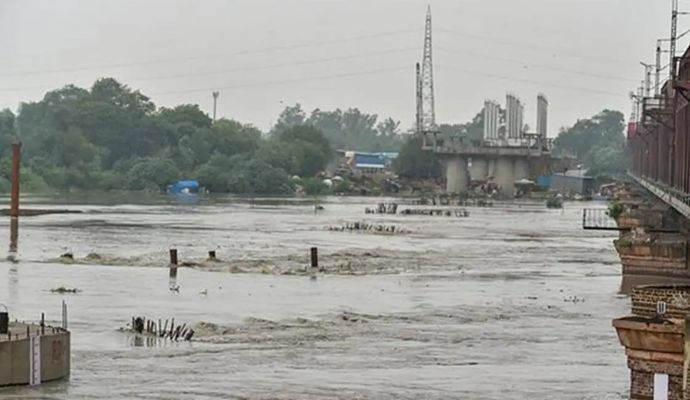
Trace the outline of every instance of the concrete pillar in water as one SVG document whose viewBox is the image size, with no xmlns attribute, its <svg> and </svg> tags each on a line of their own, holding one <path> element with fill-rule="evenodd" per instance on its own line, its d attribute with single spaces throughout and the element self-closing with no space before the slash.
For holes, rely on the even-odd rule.
<svg viewBox="0 0 690 400">
<path fill-rule="evenodd" d="M 515 188 L 514 164 L 513 159 L 508 157 L 499 157 L 496 161 L 496 170 L 494 180 L 501 190 L 503 195 L 511 197 L 515 195 Z"/>
<path fill-rule="evenodd" d="M 489 162 L 486 158 L 482 157 L 473 157 L 471 160 L 471 164 L 469 168 L 470 179 L 473 181 L 485 181 L 489 173 Z"/>
<path fill-rule="evenodd" d="M 446 191 L 450 193 L 459 193 L 467 190 L 468 184 L 468 179 L 467 162 L 465 158 L 459 157 L 451 157 L 446 160 Z"/>
<path fill-rule="evenodd" d="M 514 180 L 528 179 L 530 178 L 529 163 L 527 159 L 517 158 L 514 162 Z"/>
</svg>

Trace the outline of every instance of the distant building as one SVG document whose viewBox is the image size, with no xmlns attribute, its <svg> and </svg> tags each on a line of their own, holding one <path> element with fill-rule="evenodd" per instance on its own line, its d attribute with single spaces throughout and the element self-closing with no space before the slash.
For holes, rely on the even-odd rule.
<svg viewBox="0 0 690 400">
<path fill-rule="evenodd" d="M 371 153 L 367 152 L 346 151 L 344 154 L 344 164 L 355 173 L 370 175 L 384 174 L 390 171 L 392 162 L 398 155 L 398 153 L 386 152 Z"/>
<path fill-rule="evenodd" d="M 594 191 L 594 178 L 587 175 L 587 170 L 578 169 L 574 170 L 568 170 L 563 173 L 554 173 L 551 178 L 550 187 L 551 190 L 561 193 L 575 193 L 585 195 Z"/>
</svg>

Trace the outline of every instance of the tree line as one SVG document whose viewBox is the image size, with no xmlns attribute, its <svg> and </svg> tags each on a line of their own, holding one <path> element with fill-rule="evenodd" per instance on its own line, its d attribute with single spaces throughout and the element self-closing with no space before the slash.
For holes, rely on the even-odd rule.
<svg viewBox="0 0 690 400">
<path fill-rule="evenodd" d="M 412 179 L 440 179 L 443 175 L 441 163 L 435 153 L 421 151 L 421 139 L 415 135 L 401 135 L 400 123 L 390 118 L 381 119 L 375 114 L 368 114 L 356 108 L 327 111 L 315 109 L 308 113 L 298 104 L 284 108 L 270 132 L 263 133 L 254 126 L 230 119 L 213 120 L 196 105 L 184 104 L 169 108 L 156 106 L 149 97 L 111 78 L 98 79 L 89 90 L 71 85 L 46 93 L 42 100 L 21 104 L 16 115 L 10 110 L 0 110 L 0 190 L 9 191 L 11 143 L 19 139 L 23 144 L 22 185 L 28 191 L 57 190 L 138 190 L 161 191 L 177 179 L 198 179 L 209 191 L 245 194 L 290 194 L 298 184 L 317 192 L 324 188 L 310 180 L 325 169 L 335 158 L 335 149 L 369 151 L 401 151 L 393 167 L 401 177 Z M 590 118 L 577 121 L 572 127 L 561 129 L 556 142 L 556 152 L 572 153 L 596 175 L 612 175 L 625 171 L 623 113 L 605 110 Z M 441 132 L 481 141 L 484 116 L 480 111 L 472 120 L 462 124 L 445 124 L 438 126 Z"/>
<path fill-rule="evenodd" d="M 618 111 L 606 109 L 589 118 L 578 120 L 573 126 L 561 129 L 555 141 L 555 148 L 557 153 L 574 156 L 588 171 L 589 175 L 596 177 L 610 177 L 625 173 L 627 165 L 624 115 Z"/>
<path fill-rule="evenodd" d="M 22 178 L 24 188 L 31 191 L 80 189 L 87 190 L 140 190 L 161 191 L 177 179 L 198 179 L 204 187 L 213 192 L 228 192 L 246 194 L 291 194 L 297 181 L 292 177 L 309 178 L 324 170 L 334 158 L 336 148 L 366 150 L 396 150 L 402 142 L 399 136 L 399 123 L 389 118 L 377 124 L 377 116 L 364 113 L 356 109 L 328 111 L 313 110 L 308 118 L 298 105 L 285 108 L 268 134 L 264 134 L 254 126 L 229 119 L 213 120 L 196 105 L 184 104 L 170 108 L 156 106 L 149 97 L 111 78 L 97 80 L 89 90 L 71 85 L 46 93 L 42 100 L 21 104 L 16 115 L 11 110 L 0 110 L 0 191 L 9 189 L 11 143 L 18 139 L 23 143 Z"/>
</svg>

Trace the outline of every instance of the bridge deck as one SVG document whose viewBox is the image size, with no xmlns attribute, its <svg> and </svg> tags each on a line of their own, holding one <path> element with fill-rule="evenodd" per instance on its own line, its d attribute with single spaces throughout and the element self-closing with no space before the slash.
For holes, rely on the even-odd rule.
<svg viewBox="0 0 690 400">
<path fill-rule="evenodd" d="M 672 207 L 687 219 L 690 219 L 690 196 L 686 194 L 677 191 L 664 185 L 659 182 L 657 182 L 629 173 L 628 175 L 644 188 L 648 190 L 664 202 Z"/>
</svg>

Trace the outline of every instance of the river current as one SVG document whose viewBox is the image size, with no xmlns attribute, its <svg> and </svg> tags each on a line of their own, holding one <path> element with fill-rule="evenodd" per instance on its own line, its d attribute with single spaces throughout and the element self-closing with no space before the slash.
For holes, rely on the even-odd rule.
<svg viewBox="0 0 690 400">
<path fill-rule="evenodd" d="M 109 196 L 29 197 L 23 206 L 79 210 L 83 213 L 21 218 L 18 263 L 0 262 L 0 303 L 8 305 L 12 319 L 38 320 L 42 311 L 52 324 L 59 324 L 62 299 L 67 301 L 72 342 L 72 374 L 69 381 L 49 383 L 36 388 L 0 388 L 0 398 L 15 399 L 513 399 L 625 399 L 630 379 L 623 350 L 610 321 L 629 312 L 629 298 L 621 293 L 620 263 L 612 243 L 616 233 L 582 230 L 582 207 L 606 207 L 605 203 L 566 203 L 564 210 L 549 210 L 540 202 L 498 203 L 489 208 L 467 207 L 470 217 L 380 215 L 364 214 L 364 208 L 395 199 L 327 197 L 319 200 L 324 209 L 316 212 L 313 199 L 241 199 L 230 197 L 205 197 L 195 204 L 182 204 L 166 197 L 116 198 Z M 136 315 L 179 321 L 195 327 L 194 341 L 144 340 L 120 329 Z M 404 229 L 401 234 L 328 230 L 361 221 Z M 167 268 L 169 248 L 177 248 L 182 266 L 172 291 Z M 308 265 L 310 247 L 318 246 L 321 271 L 314 273 Z M 60 286 L 80 289 L 75 295 L 50 292 Z M 7 249 L 8 220 L 2 219 L 0 228 L 7 233 L 0 245 Z M 204 261 L 209 250 L 215 249 L 219 262 Z M 58 256 L 67 252 L 74 254 L 74 263 Z"/>
</svg>

